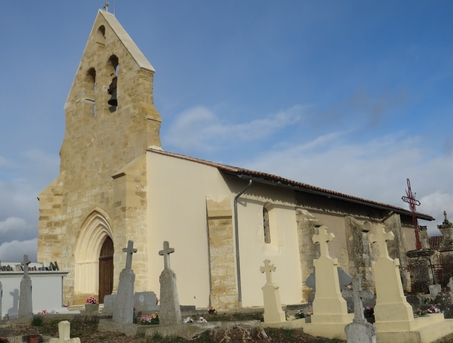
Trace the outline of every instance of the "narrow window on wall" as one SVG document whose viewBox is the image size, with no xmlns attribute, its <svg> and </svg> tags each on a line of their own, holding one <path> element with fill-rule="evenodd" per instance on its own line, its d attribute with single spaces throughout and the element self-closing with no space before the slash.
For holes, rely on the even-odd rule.
<svg viewBox="0 0 453 343">
<path fill-rule="evenodd" d="M 90 99 L 93 106 L 92 110 L 92 114 L 94 118 L 96 115 L 96 103 L 94 99 L 95 99 L 96 89 L 96 71 L 93 67 L 88 70 L 87 76 L 88 82 L 89 87 L 88 88 L 89 94 L 91 95 Z"/>
<path fill-rule="evenodd" d="M 108 93 L 110 96 L 110 100 L 109 98 L 108 103 L 113 111 L 117 110 L 118 105 L 117 94 L 117 87 L 118 75 L 119 63 L 118 58 L 114 55 L 112 55 L 109 59 L 109 66 L 111 79 L 111 83 L 109 84 Z"/>
<path fill-rule="evenodd" d="M 270 226 L 269 216 L 269 212 L 264 206 L 263 208 L 263 222 L 264 238 L 264 242 L 267 243 L 271 243 Z"/>
</svg>

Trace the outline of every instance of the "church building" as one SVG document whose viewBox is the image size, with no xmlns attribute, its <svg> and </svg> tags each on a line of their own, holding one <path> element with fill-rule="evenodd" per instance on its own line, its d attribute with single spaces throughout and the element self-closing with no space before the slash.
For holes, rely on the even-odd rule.
<svg viewBox="0 0 453 343">
<path fill-rule="evenodd" d="M 176 274 L 180 304 L 205 308 L 212 306 L 219 310 L 264 306 L 261 289 L 267 280 L 259 269 L 267 258 L 277 267 L 272 280 L 279 285 L 282 304 L 299 304 L 307 301 L 310 290 L 304 282 L 313 270 L 313 259 L 319 257 L 319 248 L 311 240 L 319 225 L 325 225 L 336 237 L 329 245 L 331 256 L 338 259 L 338 265 L 351 274 L 362 274 L 365 287 L 373 287 L 370 268 L 375 252 L 365 233 L 370 225 L 382 223 L 395 234 L 395 240 L 388 243 L 391 256 L 400 260 L 403 279 L 410 285 L 410 278 L 404 268 L 407 264 L 406 251 L 416 247 L 411 212 L 401 208 L 324 189 L 265 173 L 221 164 L 165 151 L 160 142 L 160 126 L 165 117 L 154 108 L 153 81 L 155 70 L 112 13 L 99 9 L 65 106 L 66 130 L 60 153 L 60 174 L 39 196 L 38 261 L 57 261 L 60 269 L 70 271 L 64 279 L 64 305 L 83 304 L 88 296 L 104 297 L 117 291 L 120 271 L 125 267 L 126 255 L 122 250 L 131 239 L 137 251 L 133 256 L 132 268 L 136 275 L 135 288 L 137 292 L 154 290 L 159 298 L 159 276 L 163 268 L 163 258 L 158 254 L 166 240 L 175 251 L 171 256 L 171 268 Z M 430 221 L 435 218 L 418 212 L 417 218 Z"/>
</svg>

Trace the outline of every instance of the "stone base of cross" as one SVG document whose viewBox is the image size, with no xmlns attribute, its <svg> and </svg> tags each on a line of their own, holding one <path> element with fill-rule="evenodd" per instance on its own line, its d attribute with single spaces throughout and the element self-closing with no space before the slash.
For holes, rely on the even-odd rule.
<svg viewBox="0 0 453 343">
<path fill-rule="evenodd" d="M 50 339 L 50 343 L 81 343 L 80 338 L 70 338 L 70 322 L 68 321 L 61 321 L 58 325 L 59 334 L 59 338 L 54 338 Z"/>
</svg>

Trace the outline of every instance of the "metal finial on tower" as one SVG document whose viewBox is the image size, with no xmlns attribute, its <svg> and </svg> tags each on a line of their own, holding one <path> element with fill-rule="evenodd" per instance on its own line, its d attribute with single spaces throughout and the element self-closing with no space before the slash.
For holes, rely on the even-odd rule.
<svg viewBox="0 0 453 343">
<path fill-rule="evenodd" d="M 108 12 L 108 8 L 110 4 L 108 4 L 110 3 L 106 1 L 103 8 L 104 8 L 104 10 Z"/>
</svg>

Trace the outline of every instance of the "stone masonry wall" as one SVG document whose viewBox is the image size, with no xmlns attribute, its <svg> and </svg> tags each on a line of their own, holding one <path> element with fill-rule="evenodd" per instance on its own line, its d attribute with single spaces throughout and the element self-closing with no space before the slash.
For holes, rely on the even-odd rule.
<svg viewBox="0 0 453 343">
<path fill-rule="evenodd" d="M 111 14 L 100 11 L 96 19 L 65 106 L 66 130 L 60 153 L 60 176 L 40 194 L 40 208 L 38 260 L 58 261 L 61 269 L 71 270 L 64 282 L 64 303 L 71 303 L 74 293 L 74 277 L 75 253 L 82 226 L 86 218 L 96 209 L 113 219 L 112 227 L 115 252 L 114 261 L 115 281 L 124 264 L 121 249 L 126 246 L 127 240 L 133 239 L 141 251 L 134 257 L 133 266 L 137 268 L 137 290 L 146 286 L 146 269 L 143 256 L 146 252 L 145 243 L 147 239 L 146 199 L 145 194 L 147 185 L 145 156 L 148 146 L 161 147 L 159 135 L 161 117 L 153 105 L 153 83 L 154 71 L 152 67 L 145 69 L 137 64 L 138 48 L 128 50 L 134 43 Z M 117 96 L 118 108 L 112 108 L 106 103 L 111 96 L 106 92 L 116 72 L 118 76 Z M 131 162 L 140 157 L 144 158 L 126 168 Z M 104 37 L 99 38 L 103 27 Z"/>
<path fill-rule="evenodd" d="M 234 309 L 239 308 L 236 278 L 234 238 L 233 232 L 232 213 L 229 199 L 227 198 L 220 202 L 216 202 L 208 197 L 206 201 L 207 206 L 208 220 L 209 250 L 209 257 L 211 270 L 210 281 L 211 285 L 210 300 L 210 305 L 219 310 Z"/>
<path fill-rule="evenodd" d="M 302 302 L 308 301 L 311 289 L 307 287 L 305 282 L 308 277 L 314 270 L 313 260 L 319 258 L 320 253 L 313 242 L 312 238 L 315 233 L 315 227 L 321 223 L 309 211 L 302 209 L 296 209 L 297 230 L 298 234 L 299 248 L 300 263 L 302 270 L 303 281 L 302 292 Z"/>
</svg>

